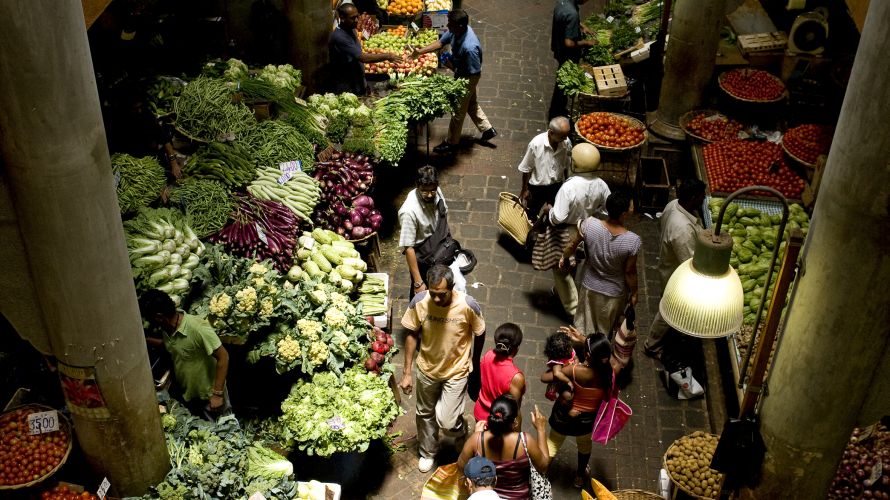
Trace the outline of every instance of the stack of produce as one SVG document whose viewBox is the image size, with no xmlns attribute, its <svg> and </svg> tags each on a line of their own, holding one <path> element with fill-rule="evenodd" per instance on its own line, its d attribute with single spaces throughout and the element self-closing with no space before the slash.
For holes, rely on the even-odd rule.
<svg viewBox="0 0 890 500">
<path fill-rule="evenodd" d="M 426 78 L 411 76 L 400 83 L 397 89 L 375 103 L 373 115 L 377 132 L 375 138 L 376 148 L 380 158 L 394 165 L 402 158 L 407 142 L 408 121 L 422 123 L 452 112 L 467 92 L 467 81 L 435 74 Z"/>
<path fill-rule="evenodd" d="M 362 307 L 362 312 L 369 316 L 376 316 L 388 313 L 385 307 L 387 294 L 386 283 L 381 278 L 368 275 L 364 280 L 359 288 L 359 293 L 358 300 Z"/>
<path fill-rule="evenodd" d="M 774 188 L 788 198 L 799 199 L 806 183 L 784 163 L 781 145 L 766 141 L 727 140 L 709 144 L 703 147 L 703 154 L 709 185 L 712 192 L 723 192 L 730 193 L 740 188 L 755 185 L 762 185 Z"/>
<path fill-rule="evenodd" d="M 425 4 L 427 11 L 437 11 L 446 10 L 450 11 L 452 8 L 452 0 L 426 0 Z"/>
<path fill-rule="evenodd" d="M 254 347 L 248 354 L 247 360 L 253 364 L 265 357 L 274 359 L 276 370 L 279 374 L 297 370 L 305 374 L 330 371 L 340 377 L 344 370 L 362 358 L 371 326 L 346 296 L 333 286 L 322 281 L 308 278 L 297 283 L 291 292 L 295 321 L 291 323 L 280 322 L 275 331 Z"/>
<path fill-rule="evenodd" d="M 831 145 L 833 134 L 833 129 L 827 126 L 812 124 L 805 124 L 788 130 L 784 135 L 782 139 L 782 143 L 789 153 L 798 159 L 810 165 L 815 164 L 818 157 L 828 153 Z"/>
<path fill-rule="evenodd" d="M 67 428 L 61 428 L 57 431 L 31 435 L 28 415 L 46 408 L 23 407 L 3 414 L 0 418 L 0 468 L 3 472 L 0 476 L 0 486 L 8 487 L 27 483 L 38 480 L 53 471 L 67 454 L 70 437 Z"/>
<path fill-rule="evenodd" d="M 198 77 L 188 83 L 174 102 L 174 110 L 176 114 L 176 126 L 189 136 L 205 142 L 214 141 L 227 142 L 239 138 L 252 126 L 256 124 L 253 114 L 245 104 L 232 102 L 232 89 L 224 80 L 202 77 Z"/>
<path fill-rule="evenodd" d="M 435 53 L 429 53 L 423 54 L 415 58 L 411 58 L 411 51 L 407 49 L 403 49 L 395 52 L 396 54 L 400 54 L 402 58 L 402 62 L 388 62 L 370 63 L 365 66 L 366 73 L 373 74 L 389 74 L 393 80 L 403 79 L 407 76 L 412 75 L 421 75 L 430 76 L 434 74 L 438 66 L 438 59 Z M 394 52 L 385 49 L 369 49 L 367 53 L 377 53 Z"/>
<path fill-rule="evenodd" d="M 364 368 L 370 372 L 379 375 L 391 365 L 388 364 L 391 358 L 397 350 L 392 336 L 377 326 L 373 326 L 370 335 L 370 342 L 368 346 L 368 356 L 364 364 Z"/>
<path fill-rule="evenodd" d="M 210 237 L 210 242 L 223 244 L 233 255 L 260 260 L 271 259 L 279 271 L 286 272 L 292 263 L 292 254 L 296 244 L 299 220 L 292 210 L 278 202 L 259 199 L 251 194 L 234 196 L 235 206 L 230 216 L 230 223 L 221 230 Z"/>
<path fill-rule="evenodd" d="M 234 207 L 230 192 L 223 184 L 217 181 L 198 178 L 186 178 L 169 194 L 169 201 L 180 208 L 186 215 L 193 230 L 200 237 L 206 237 L 222 229 L 226 223 Z"/>
<path fill-rule="evenodd" d="M 349 93 L 334 94 L 328 93 L 324 94 L 314 94 L 308 98 L 309 108 L 326 118 L 325 132 L 328 139 L 336 143 L 342 142 L 350 128 L 366 128 L 363 136 L 370 136 L 372 132 L 371 110 L 361 102 L 355 94 Z"/>
<path fill-rule="evenodd" d="M 585 71 L 583 67 L 569 60 L 564 63 L 557 71 L 556 82 L 559 87 L 566 95 L 571 96 L 576 95 L 579 93 L 592 94 L 596 94 L 596 85 L 594 79 Z"/>
<path fill-rule="evenodd" d="M 100 500 L 98 496 L 92 494 L 86 491 L 78 492 L 71 489 L 65 484 L 59 484 L 51 489 L 43 491 L 40 496 L 40 500 Z"/>
<path fill-rule="evenodd" d="M 595 112 L 582 115 L 575 125 L 582 136 L 595 145 L 618 149 L 631 147 L 641 144 L 645 137 L 645 129 L 638 126 L 626 118 L 611 113 L 601 112 Z"/>
<path fill-rule="evenodd" d="M 676 441 L 668 450 L 665 457 L 665 465 L 671 478 L 685 491 L 697 495 L 701 498 L 715 499 L 719 497 L 723 480 L 723 475 L 709 467 L 717 446 L 718 440 L 717 436 L 697 431 Z"/>
<path fill-rule="evenodd" d="M 420 13 L 424 9 L 423 0 L 391 0 L 387 6 L 387 11 L 390 15 L 398 17 L 412 17 Z"/>
<path fill-rule="evenodd" d="M 288 278 L 291 282 L 310 280 L 330 284 L 344 293 L 351 293 L 355 290 L 355 286 L 363 280 L 367 266 L 351 242 L 347 241 L 341 236 L 331 231 L 319 228 L 315 228 L 311 233 L 311 237 L 305 235 L 299 238 L 299 248 L 296 253 L 298 262 L 288 271 Z"/>
<path fill-rule="evenodd" d="M 744 128 L 743 125 L 735 120 L 719 114 L 709 114 L 701 112 L 695 114 L 685 127 L 694 134 L 709 141 L 717 141 L 737 138 L 740 131 Z"/>
<path fill-rule="evenodd" d="M 293 161 L 300 161 L 302 171 L 312 171 L 315 155 L 315 146 L 293 126 L 281 120 L 266 120 L 250 128 L 245 135 L 243 142 L 245 147 L 261 167 L 277 167 L 282 163 Z"/>
<path fill-rule="evenodd" d="M 286 206 L 304 221 L 311 223 L 310 215 L 318 202 L 321 189 L 318 182 L 311 177 L 301 171 L 283 172 L 279 168 L 270 167 L 259 170 L 257 178 L 247 187 L 247 191 L 259 199 L 278 202 Z"/>
<path fill-rule="evenodd" d="M 200 148 L 186 162 L 182 170 L 183 174 L 188 177 L 218 181 L 231 189 L 237 189 L 245 185 L 253 179 L 256 174 L 256 163 L 249 151 L 238 144 L 223 144 L 219 142 L 212 142 L 208 145 Z"/>
<path fill-rule="evenodd" d="M 855 428 L 845 450 L 840 464 L 827 496 L 827 500 L 842 500 L 854 498 L 890 499 L 890 432 L 885 425 L 880 422 L 865 428 Z"/>
<path fill-rule="evenodd" d="M 145 93 L 147 103 L 151 111 L 155 116 L 159 117 L 167 115 L 173 112 L 175 99 L 181 92 L 185 86 L 185 82 L 178 78 L 166 76 L 157 76 L 151 80 Z"/>
<path fill-rule="evenodd" d="M 641 41 L 649 41 L 654 40 L 660 29 L 660 21 L 662 14 L 663 0 L 612 0 L 605 7 L 602 14 L 592 15 L 585 20 L 584 24 L 592 34 L 588 38 L 595 38 L 598 44 L 587 49 L 584 54 L 584 59 L 595 66 L 614 64 L 614 54 L 618 53 L 635 46 Z"/>
<path fill-rule="evenodd" d="M 269 64 L 262 68 L 257 74 L 257 78 L 267 81 L 280 88 L 286 89 L 292 93 L 301 85 L 301 72 L 289 64 L 275 65 Z"/>
<path fill-rule="evenodd" d="M 166 411 L 162 417 L 171 468 L 164 480 L 142 498 L 146 500 L 180 500 L 186 498 L 247 498 L 255 493 L 260 493 L 269 500 L 290 500 L 297 495 L 297 483 L 292 479 L 293 467 L 289 461 L 260 444 L 249 440 L 233 415 L 223 416 L 214 423 L 191 415 L 189 411 L 175 402 L 166 401 Z"/>
<path fill-rule="evenodd" d="M 141 208 L 145 207 L 158 198 L 166 185 L 166 175 L 164 169 L 154 157 L 148 156 L 141 158 L 136 158 L 127 154 L 112 154 L 111 159 L 112 171 L 115 179 L 117 195 L 121 213 L 124 214 L 134 212 Z"/>
<path fill-rule="evenodd" d="M 193 271 L 197 268 L 204 250 L 204 246 L 179 212 L 167 209 L 142 209 L 135 218 L 124 223 L 126 233 L 129 256 L 137 289 L 141 291 L 156 288 L 169 294 L 175 303 L 179 304 L 190 288 Z"/>
<path fill-rule="evenodd" d="M 773 101 L 778 99 L 785 93 L 785 85 L 776 77 L 765 71 L 748 68 L 741 68 L 728 71 L 720 75 L 718 80 L 721 87 L 732 96 L 746 101 Z"/>
<path fill-rule="evenodd" d="M 310 455 L 326 457 L 338 452 L 348 453 L 365 451 L 372 440 L 384 437 L 390 424 L 401 412 L 386 378 L 368 372 L 360 365 L 346 370 L 341 379 L 335 373 L 323 372 L 315 374 L 310 381 L 298 382 L 281 405 L 282 415 L 273 431 L 285 446 L 299 448 Z"/>
<path fill-rule="evenodd" d="M 367 13 L 361 13 L 356 26 L 356 31 L 361 34 L 367 33 L 368 36 L 372 36 L 378 32 L 378 22 L 375 15 Z M 364 37 L 359 37 L 360 42 L 364 40 Z"/>
<path fill-rule="evenodd" d="M 330 229 L 350 239 L 360 239 L 377 230 L 382 222 L 382 215 L 375 209 L 373 200 L 365 195 L 373 179 L 373 165 L 368 157 L 346 153 L 334 153 L 329 161 L 319 163 L 314 177 L 323 185 L 322 202 L 318 204 L 312 219 L 323 228 Z"/>
<path fill-rule="evenodd" d="M 204 264 L 195 274 L 202 284 L 201 297 L 190 306 L 189 312 L 206 318 L 220 336 L 247 340 L 250 335 L 264 330 L 269 326 L 291 318 L 287 303 L 288 298 L 284 277 L 276 271 L 271 262 L 258 262 L 252 259 L 234 257 L 224 252 L 222 246 L 212 245 L 206 249 Z"/>
<path fill-rule="evenodd" d="M 800 228 L 805 235 L 808 231 L 809 219 L 806 213 L 800 205 L 792 203 L 785 234 L 777 235 L 781 218 L 780 214 L 769 215 L 757 209 L 744 207 L 732 202 L 726 209 L 721 230 L 726 232 L 734 239 L 730 263 L 736 270 L 742 283 L 745 303 L 743 310 L 745 325 L 751 325 L 756 322 L 756 314 L 763 298 L 764 286 L 767 290 L 766 302 L 763 310 L 767 310 L 784 252 L 788 230 L 792 228 Z M 724 199 L 711 197 L 709 204 L 712 220 L 716 223 Z M 779 244 L 779 256 L 770 283 L 765 283 L 775 246 Z"/>
</svg>

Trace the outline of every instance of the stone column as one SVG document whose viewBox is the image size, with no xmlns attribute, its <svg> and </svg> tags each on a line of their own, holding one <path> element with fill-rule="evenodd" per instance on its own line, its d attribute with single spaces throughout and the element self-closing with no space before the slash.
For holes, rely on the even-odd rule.
<svg viewBox="0 0 890 500">
<path fill-rule="evenodd" d="M 333 25 L 331 3 L 327 1 L 309 0 L 284 0 L 284 6 L 290 29 L 289 38 L 289 49 L 291 56 L 291 63 L 297 68 L 302 69 L 303 85 L 307 87 L 307 95 L 323 91 L 322 86 L 326 84 L 323 72 L 324 67 L 328 61 L 328 41 Z"/>
<path fill-rule="evenodd" d="M 890 67 L 885 60 L 890 47 L 890 2 L 871 1 L 804 250 L 802 273 L 795 288 L 784 333 L 777 350 L 769 382 L 769 393 L 761 404 L 762 432 L 768 449 L 762 484 L 754 491 L 745 491 L 745 498 L 823 499 L 862 407 L 881 414 L 890 413 L 890 400 L 873 401 L 869 394 L 888 394 L 888 377 L 876 377 L 887 364 L 890 316 L 887 300 L 890 291 L 890 261 L 886 258 L 890 247 L 890 137 L 886 125 L 886 111 L 890 98 Z"/>
<path fill-rule="evenodd" d="M 671 22 L 658 108 L 649 125 L 651 131 L 666 139 L 681 141 L 686 137 L 679 125 L 679 120 L 682 115 L 700 105 L 704 90 L 710 81 L 715 65 L 716 53 L 725 7 L 725 0 L 676 0 Z"/>
<path fill-rule="evenodd" d="M 102 404 L 88 411 L 73 407 L 74 392 L 68 392 L 79 444 L 96 473 L 107 477 L 112 485 L 109 493 L 118 496 L 140 495 L 166 475 L 169 465 L 121 223 L 81 4 L 79 0 L 9 0 L 0 2 L 0 144 L 3 174 L 12 200 L 36 296 L 53 354 L 62 365 L 82 368 L 79 375 L 70 370 L 73 384 L 84 380 L 101 393 Z"/>
</svg>

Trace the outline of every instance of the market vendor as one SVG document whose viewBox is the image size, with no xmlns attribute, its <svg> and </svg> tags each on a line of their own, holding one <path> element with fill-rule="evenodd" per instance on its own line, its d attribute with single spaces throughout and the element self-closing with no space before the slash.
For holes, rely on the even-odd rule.
<svg viewBox="0 0 890 500">
<path fill-rule="evenodd" d="M 387 61 L 394 62 L 401 62 L 402 58 L 398 54 L 388 53 L 373 54 L 363 52 L 355 30 L 359 14 L 357 8 L 352 4 L 342 4 L 337 10 L 340 22 L 338 27 L 331 33 L 328 44 L 329 54 L 331 88 L 334 93 L 350 92 L 359 95 L 367 94 L 364 63 L 381 62 Z"/>
<path fill-rule="evenodd" d="M 154 288 L 143 293 L 139 300 L 140 313 L 149 323 L 163 332 L 163 339 L 146 336 L 147 342 L 154 345 L 163 345 L 171 355 L 176 379 L 182 390 L 182 398 L 191 412 L 212 421 L 228 412 L 231 408 L 226 384 L 229 360 L 228 353 L 214 330 L 204 318 L 188 314 L 177 308 L 168 294 Z"/>
<path fill-rule="evenodd" d="M 579 10 L 581 5 L 585 4 L 588 0 L 558 0 L 554 8 L 551 31 L 551 49 L 557 62 L 557 68 L 561 67 L 566 61 L 579 62 L 585 48 L 598 44 L 595 39 L 585 39 L 584 35 L 589 33 L 588 29 L 581 24 Z M 564 92 L 555 84 L 548 115 L 548 119 L 558 116 L 568 116 L 567 103 L 567 98 Z"/>
<path fill-rule="evenodd" d="M 409 298 L 413 298 L 415 294 L 427 289 L 425 278 L 427 270 L 436 262 L 436 251 L 442 247 L 442 242 L 450 233 L 447 222 L 447 205 L 439 185 L 438 174 L 434 167 L 427 165 L 417 169 L 416 188 L 408 193 L 405 201 L 399 209 L 398 214 L 400 228 L 399 245 L 405 257 L 411 283 Z"/>
<path fill-rule="evenodd" d="M 412 57 L 439 50 L 446 44 L 450 44 L 453 58 L 451 63 L 455 78 L 463 78 L 468 80 L 468 90 L 453 113 L 450 121 L 448 137 L 433 150 L 440 154 L 454 154 L 459 143 L 464 120 L 467 113 L 481 134 L 481 141 L 486 142 L 498 135 L 478 103 L 477 96 L 477 87 L 482 71 L 482 50 L 480 42 L 473 30 L 469 25 L 469 17 L 465 11 L 457 9 L 448 12 L 447 31 L 440 36 L 438 40 L 424 47 L 414 50 Z"/>
</svg>

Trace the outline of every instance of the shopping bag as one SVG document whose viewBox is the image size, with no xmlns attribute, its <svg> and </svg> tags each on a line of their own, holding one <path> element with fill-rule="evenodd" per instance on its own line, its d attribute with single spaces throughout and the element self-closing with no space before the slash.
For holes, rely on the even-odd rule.
<svg viewBox="0 0 890 500">
<path fill-rule="evenodd" d="M 693 377 L 691 368 L 684 367 L 674 372 L 670 373 L 670 378 L 678 387 L 677 398 L 680 400 L 685 400 L 704 395 L 704 390 L 700 383 Z"/>
<path fill-rule="evenodd" d="M 553 500 L 552 488 L 550 483 L 546 476 L 537 471 L 533 464 L 532 464 L 530 455 L 529 455 L 524 433 L 520 433 L 520 437 L 526 456 L 528 457 L 530 469 L 530 484 L 531 500 Z"/>
<path fill-rule="evenodd" d="M 457 463 L 453 463 L 438 467 L 431 477 L 426 482 L 421 493 L 421 500 L 464 500 L 469 497 L 469 492 L 463 477 L 462 471 L 458 469 Z"/>
<path fill-rule="evenodd" d="M 631 408 L 625 403 L 618 398 L 619 391 L 615 383 L 615 374 L 613 371 L 612 380 L 612 385 L 610 391 L 609 398 L 603 401 L 600 406 L 595 420 L 592 435 L 592 441 L 605 444 L 613 438 L 625 425 L 633 413 Z"/>
</svg>

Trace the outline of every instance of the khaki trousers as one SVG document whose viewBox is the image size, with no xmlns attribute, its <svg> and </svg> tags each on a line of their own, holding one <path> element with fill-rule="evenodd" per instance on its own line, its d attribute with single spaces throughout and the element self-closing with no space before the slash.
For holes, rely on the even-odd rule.
<svg viewBox="0 0 890 500">
<path fill-rule="evenodd" d="M 457 145 L 460 141 L 461 133 L 465 117 L 469 114 L 471 119 L 479 131 L 482 132 L 492 128 L 492 126 L 477 101 L 477 85 L 481 77 L 481 72 L 480 74 L 464 77 L 469 80 L 468 87 L 468 92 L 459 104 L 459 106 L 452 115 L 449 126 L 448 142 L 453 145 Z"/>
<path fill-rule="evenodd" d="M 549 453 L 551 459 L 555 456 L 567 437 L 559 433 L 551 428 L 547 438 L 547 442 Z M 576 441 L 578 453 L 585 454 L 590 454 L 592 449 L 592 437 L 590 433 L 586 433 L 575 437 Z"/>
<path fill-rule="evenodd" d="M 574 317 L 574 325 L 584 334 L 601 333 L 605 334 L 611 339 L 612 333 L 617 326 L 617 320 L 626 304 L 626 299 L 624 295 L 617 297 L 611 297 L 588 289 L 582 286 L 578 309 Z"/>
<path fill-rule="evenodd" d="M 435 380 L 416 370 L 416 424 L 420 457 L 434 458 L 439 448 L 439 429 L 451 430 L 460 425 L 466 425 L 462 420 L 467 394 L 466 390 L 468 377 L 446 380 Z M 467 431 L 465 426 L 462 431 Z"/>
</svg>

